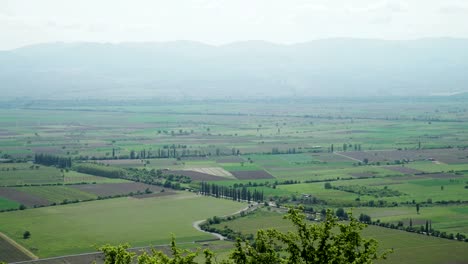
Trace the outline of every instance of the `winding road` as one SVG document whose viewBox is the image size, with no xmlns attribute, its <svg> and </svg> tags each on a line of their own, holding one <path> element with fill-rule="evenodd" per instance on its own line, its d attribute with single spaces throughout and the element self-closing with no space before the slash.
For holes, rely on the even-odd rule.
<svg viewBox="0 0 468 264">
<path fill-rule="evenodd" d="M 205 231 L 206 230 L 201 229 L 200 225 L 207 221 L 205 220 L 200 220 L 193 222 L 192 226 L 199 231 L 202 232 L 210 234 L 214 236 L 220 240 L 223 240 L 228 239 L 222 235 L 218 233 Z M 256 203 L 251 205 L 250 205 L 238 211 L 231 214 L 222 216 L 224 218 L 229 216 L 233 216 L 249 210 L 253 211 L 254 210 L 258 207 L 258 203 Z"/>
</svg>

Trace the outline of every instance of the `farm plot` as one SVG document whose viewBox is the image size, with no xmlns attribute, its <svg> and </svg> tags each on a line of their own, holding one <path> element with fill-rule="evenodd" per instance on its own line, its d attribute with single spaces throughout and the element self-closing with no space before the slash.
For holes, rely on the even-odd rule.
<svg viewBox="0 0 468 264">
<path fill-rule="evenodd" d="M 464 164 L 444 164 L 428 161 L 425 161 L 421 162 L 416 162 L 408 164 L 405 166 L 414 169 L 420 170 L 426 172 L 445 172 L 449 171 L 460 172 L 468 172 L 468 163 Z"/>
<path fill-rule="evenodd" d="M 353 214 L 358 215 L 361 213 L 367 214 L 376 220 L 379 219 L 383 222 L 396 223 L 399 221 L 409 224 L 410 219 L 416 223 L 425 223 L 426 220 L 431 220 L 433 228 L 440 231 L 450 233 L 457 233 L 468 234 L 468 205 L 449 205 L 447 206 L 433 206 L 421 207 L 419 213 L 417 213 L 415 206 L 407 207 L 375 208 L 363 207 L 353 209 Z"/>
<path fill-rule="evenodd" d="M 348 174 L 356 178 L 368 178 L 375 177 L 376 175 L 376 174 L 369 172 L 364 172 L 360 173 L 352 173 Z"/>
<path fill-rule="evenodd" d="M 144 193 L 146 189 L 148 189 L 155 193 L 161 192 L 162 188 L 158 186 L 150 185 L 142 183 L 128 182 L 130 183 L 115 183 L 97 184 L 75 185 L 70 186 L 70 188 L 95 195 L 95 196 L 106 197 L 106 196 L 125 195 L 131 193 L 143 192 Z"/>
<path fill-rule="evenodd" d="M 411 161 L 434 160 L 450 164 L 455 164 L 468 163 L 468 150 L 448 149 L 435 149 L 433 150 L 392 150 L 370 151 L 341 152 L 338 154 L 354 159 L 362 161 L 366 159 L 370 162 L 393 162 L 396 160 L 407 160 Z"/>
<path fill-rule="evenodd" d="M 257 170 L 253 171 L 233 171 L 232 173 L 237 179 L 242 180 L 264 179 L 273 179 L 274 177 L 269 173 L 263 170 Z"/>
<path fill-rule="evenodd" d="M 220 181 L 228 179 L 226 177 L 222 177 L 209 174 L 196 171 L 188 170 L 167 170 L 169 171 L 164 171 L 163 174 L 170 175 L 180 175 L 188 177 L 192 179 L 192 181 Z"/>
<path fill-rule="evenodd" d="M 372 166 L 360 166 L 356 167 L 352 167 L 335 169 L 329 169 L 315 170 L 312 168 L 284 169 L 285 170 L 270 170 L 272 175 L 279 179 L 292 180 L 310 181 L 327 180 L 334 180 L 347 178 L 372 177 L 381 177 L 403 175 L 402 173 L 396 172 L 391 173 L 391 172 L 387 170 L 380 167 Z"/>
<path fill-rule="evenodd" d="M 63 178 L 62 174 L 59 169 L 53 167 L 49 167 L 40 165 L 34 165 L 30 163 L 7 163 L 1 164 L 0 162 L 0 186 L 24 185 L 25 184 L 46 184 L 63 182 Z"/>
<path fill-rule="evenodd" d="M 6 262 L 9 263 L 13 262 L 26 261 L 32 259 L 22 251 L 15 246 L 13 245 L 4 238 L 2 234 L 0 236 L 0 261 Z"/>
<path fill-rule="evenodd" d="M 229 157 L 225 157 L 216 159 L 216 162 L 219 163 L 239 163 L 245 161 L 242 157 L 235 156 L 231 156 Z"/>
<path fill-rule="evenodd" d="M 13 209 L 17 209 L 20 205 L 20 204 L 14 201 L 4 198 L 0 197 L 0 210 Z"/>
<path fill-rule="evenodd" d="M 109 160 L 105 160 L 99 161 L 102 163 L 113 166 L 117 167 L 128 168 L 132 167 L 133 168 L 149 167 L 151 168 L 170 167 L 179 165 L 180 161 L 175 160 L 177 159 L 170 158 L 166 158 L 162 159 L 163 158 L 159 159 L 123 159 Z"/>
<path fill-rule="evenodd" d="M 400 166 L 386 166 L 382 168 L 384 168 L 393 171 L 399 172 L 403 174 L 417 174 L 422 173 L 424 172 L 416 169 Z"/>
<path fill-rule="evenodd" d="M 407 180 L 426 179 L 451 179 L 460 178 L 464 176 L 450 173 L 423 173 L 421 174 L 411 175 L 396 177 L 390 177 L 390 179 L 396 180 L 398 181 L 403 180 Z"/>
<path fill-rule="evenodd" d="M 110 178 L 91 175 L 74 171 L 69 171 L 64 173 L 65 177 L 64 178 L 64 183 L 66 184 L 81 183 L 120 183 L 129 182 L 128 180 L 117 178 Z"/>
<path fill-rule="evenodd" d="M 211 175 L 229 178 L 234 178 L 232 174 L 224 169 L 220 167 L 208 167 L 204 168 L 190 168 L 182 169 L 188 171 L 193 171 Z"/>
<path fill-rule="evenodd" d="M 75 201 L 92 200 L 97 198 L 95 195 L 72 188 L 68 186 L 29 186 L 27 187 L 16 187 L 15 189 L 22 192 L 27 193 L 34 196 L 42 198 L 46 200 L 50 203 L 60 203 L 64 201 Z"/>
<path fill-rule="evenodd" d="M 194 221 L 206 219 L 215 215 L 226 215 L 237 211 L 247 206 L 245 204 L 223 199 L 219 199 L 188 193 L 181 193 L 170 196 L 142 199 L 120 198 L 50 207 L 45 207 L 36 209 L 3 213 L 0 219 L 0 230 L 30 250 L 39 257 L 48 257 L 89 252 L 96 250 L 94 245 L 115 244 L 127 242 L 136 247 L 141 246 L 168 244 L 173 232 L 179 242 L 190 242 L 214 238 L 211 235 L 197 231 L 192 225 Z M 24 230 L 29 230 L 32 235 L 30 239 L 25 240 L 21 238 Z"/>
<path fill-rule="evenodd" d="M 40 206 L 49 205 L 50 203 L 48 200 L 38 196 L 24 192 L 14 188 L 6 187 L 0 187 L 0 197 L 3 197 L 13 201 L 15 201 L 28 207 Z"/>
</svg>

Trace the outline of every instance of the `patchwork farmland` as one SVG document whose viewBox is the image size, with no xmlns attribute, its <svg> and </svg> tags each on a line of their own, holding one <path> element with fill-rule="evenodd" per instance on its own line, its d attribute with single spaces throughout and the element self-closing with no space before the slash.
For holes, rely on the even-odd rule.
<svg viewBox="0 0 468 264">
<path fill-rule="evenodd" d="M 415 254 L 425 257 L 414 257 L 414 263 L 461 263 L 468 258 L 466 238 L 468 234 L 468 115 L 463 101 L 445 99 L 411 102 L 401 99 L 393 99 L 376 105 L 355 101 L 342 101 L 339 108 L 326 102 L 299 102 L 295 104 L 270 102 L 219 102 L 220 107 L 213 107 L 209 102 L 163 104 L 157 105 L 145 101 L 138 105 L 103 105 L 90 103 L 83 107 L 62 105 L 52 107 L 45 102 L 33 109 L 22 106 L 3 106 L 0 112 L 0 231 L 28 251 L 41 258 L 94 252 L 99 245 L 129 242 L 133 246 L 167 245 L 173 232 L 181 243 L 204 243 L 225 257 L 233 245 L 230 241 L 222 242 L 222 248 L 215 242 L 198 242 L 217 238 L 194 228 L 194 223 L 216 216 L 229 215 L 254 204 L 254 214 L 219 224 L 246 234 L 253 234 L 259 228 L 273 227 L 288 230 L 280 221 L 285 206 L 303 206 L 306 212 L 318 219 L 323 211 L 329 209 L 335 212 L 350 211 L 357 217 L 364 215 L 370 217 L 370 226 L 363 233 L 379 240 L 382 248 L 398 248 L 387 263 L 396 263 Z M 31 257 L 13 249 L 11 244 L 0 239 L 0 259 L 9 262 L 31 259 Z M 432 249 L 436 247 L 445 252 L 443 256 L 457 256 L 445 261 Z M 61 164 L 62 159 L 71 160 L 71 164 Z M 25 231 L 30 231 L 30 238 L 23 238 Z M 174 112 L 174 106 L 185 111 Z"/>
</svg>

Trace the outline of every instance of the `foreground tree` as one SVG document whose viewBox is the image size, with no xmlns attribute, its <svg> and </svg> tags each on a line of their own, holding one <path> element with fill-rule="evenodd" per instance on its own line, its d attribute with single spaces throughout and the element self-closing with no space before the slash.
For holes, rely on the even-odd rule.
<svg viewBox="0 0 468 264">
<path fill-rule="evenodd" d="M 301 263 L 321 263 L 346 264 L 350 263 L 357 264 L 372 263 L 372 260 L 383 259 L 392 251 L 387 251 L 381 254 L 377 253 L 378 242 L 373 239 L 366 239 L 362 238 L 360 232 L 366 225 L 351 216 L 349 223 L 340 223 L 336 217 L 334 217 L 331 211 L 327 211 L 326 220 L 319 224 L 311 224 L 307 222 L 305 215 L 298 210 L 290 209 L 285 218 L 290 220 L 293 224 L 295 228 L 295 232 L 291 232 L 284 233 L 274 229 L 270 229 L 265 231 L 259 230 L 255 241 L 252 245 L 247 242 L 243 245 L 240 241 L 237 242 L 235 250 L 231 255 L 231 259 L 237 264 L 264 263 L 288 263 L 292 264 Z"/>
<path fill-rule="evenodd" d="M 253 243 L 238 239 L 233 250 L 228 259 L 218 262 L 214 261 L 214 254 L 208 250 L 204 251 L 205 264 L 219 263 L 226 264 L 274 264 L 278 263 L 297 264 L 321 263 L 338 264 L 369 264 L 374 260 L 386 258 L 390 251 L 379 254 L 377 250 L 378 242 L 373 239 L 363 239 L 360 234 L 365 225 L 350 215 L 350 221 L 345 223 L 338 220 L 331 211 L 327 211 L 325 221 L 318 224 L 310 223 L 306 220 L 306 216 L 298 209 L 290 209 L 285 218 L 291 221 L 295 230 L 284 233 L 275 229 L 259 230 Z M 144 253 L 138 257 L 138 264 L 187 264 L 198 263 L 193 260 L 199 255 L 200 251 L 181 250 L 177 247 L 173 237 L 171 245 L 172 256 L 168 256 L 161 252 L 153 250 L 151 255 Z M 131 264 L 135 254 L 127 251 L 128 245 L 114 247 L 109 245 L 99 249 L 104 252 L 106 264 Z"/>
</svg>

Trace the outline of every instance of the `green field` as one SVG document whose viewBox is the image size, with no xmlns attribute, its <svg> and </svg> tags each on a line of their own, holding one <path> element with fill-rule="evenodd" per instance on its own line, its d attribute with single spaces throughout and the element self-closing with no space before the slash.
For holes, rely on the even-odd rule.
<svg viewBox="0 0 468 264">
<path fill-rule="evenodd" d="M 169 187 L 198 191 L 201 181 L 210 181 L 209 184 L 264 192 L 265 201 L 284 206 L 304 204 L 317 211 L 324 209 L 353 208 L 355 213 L 364 213 L 385 223 L 403 222 L 406 227 L 410 218 L 418 225 L 430 219 L 437 230 L 468 235 L 468 114 L 465 100 L 438 98 L 422 98 L 328 99 L 236 101 L 157 102 L 146 100 L 136 102 L 88 101 L 73 102 L 39 101 L 29 104 L 18 102 L 0 104 L 0 209 L 17 209 L 21 203 L 29 207 L 23 211 L 0 213 L 0 230 L 42 257 L 87 252 L 104 243 L 128 242 L 135 246 L 167 243 L 174 232 L 181 242 L 205 239 L 211 236 L 196 231 L 191 225 L 193 221 L 234 212 L 246 205 L 225 200 L 197 196 L 189 192 L 167 195 L 174 192 Z M 413 259 L 420 263 L 459 263 L 466 254 L 466 244 L 371 226 L 365 233 L 380 240 L 383 246 L 398 249 L 391 263 Z M 103 191 L 105 184 L 130 182 L 131 180 L 160 185 L 153 194 L 164 196 L 143 199 L 121 198 L 32 209 L 35 204 L 44 205 L 54 202 L 94 199 L 98 196 L 65 185 L 86 183 Z M 273 225 L 282 228 L 279 216 L 264 212 L 250 222 L 249 217 L 229 223 L 246 232 L 255 232 L 257 228 Z M 33 163 L 34 154 L 48 154 L 72 159 L 73 167 L 64 169 Z M 161 176 L 165 170 L 192 170 L 193 179 L 182 178 L 178 188 Z M 117 178 L 94 171 L 78 172 L 80 164 L 107 172 L 116 171 L 123 172 Z M 223 170 L 238 173 L 239 181 L 235 176 L 207 177 Z M 25 230 L 31 231 L 32 239 L 24 240 L 20 237 Z M 249 173 L 247 177 L 242 171 L 263 171 L 273 175 Z M 116 188 L 121 193 L 128 193 L 126 187 Z M 419 214 L 415 210 L 416 203 L 422 205 Z M 325 183 L 333 187 L 326 190 Z"/>
<path fill-rule="evenodd" d="M 83 173 L 78 172 L 74 171 L 69 171 L 64 173 L 65 176 L 64 181 L 66 184 L 83 183 L 83 182 L 88 183 L 115 183 L 128 182 L 127 180 L 121 179 L 117 179 L 101 177 Z"/>
<path fill-rule="evenodd" d="M 394 253 L 389 256 L 388 260 L 377 262 L 390 264 L 397 263 L 432 263 L 436 264 L 445 263 L 464 263 L 468 258 L 468 243 L 448 240 L 439 238 L 429 237 L 422 235 L 373 226 L 369 226 L 363 231 L 363 235 L 367 238 L 373 238 L 379 241 L 379 249 L 383 250 L 388 249 L 393 249 Z M 255 234 L 258 229 L 274 228 L 284 232 L 295 230 L 289 221 L 283 219 L 283 214 L 262 210 L 259 212 L 236 219 L 232 221 L 222 223 L 214 226 L 221 229 L 226 226 L 235 231 L 239 231 L 244 234 Z"/>
<path fill-rule="evenodd" d="M 22 185 L 27 184 L 47 184 L 54 183 L 63 182 L 63 177 L 61 172 L 59 169 L 51 167 L 39 165 L 37 167 L 31 163 L 0 163 L 0 186 Z"/>
<path fill-rule="evenodd" d="M 20 204 L 14 201 L 4 198 L 0 197 L 0 210 L 13 209 L 19 208 Z"/>
<path fill-rule="evenodd" d="M 193 221 L 204 219 L 216 215 L 224 215 L 232 213 L 247 205 L 220 199 L 203 197 L 188 193 L 183 193 L 178 195 L 155 198 L 138 199 L 130 198 L 123 198 L 67 205 L 4 213 L 0 219 L 0 231 L 4 233 L 29 249 L 35 254 L 41 257 L 56 256 L 93 251 L 98 246 L 108 243 L 116 244 L 127 242 L 135 246 L 168 244 L 172 233 L 177 237 L 177 241 L 182 242 L 209 239 L 213 236 L 196 231 L 192 226 Z M 22 233 L 27 230 L 31 232 L 31 238 L 26 240 L 22 239 Z"/>
<path fill-rule="evenodd" d="M 16 189 L 22 192 L 28 193 L 45 199 L 53 203 L 60 203 L 66 200 L 70 201 L 79 200 L 88 200 L 97 199 L 97 196 L 92 194 L 80 191 L 76 189 L 64 186 L 35 186 L 31 187 L 17 187 Z"/>
<path fill-rule="evenodd" d="M 412 219 L 414 225 L 419 227 L 424 224 L 426 220 L 432 220 L 433 228 L 439 230 L 449 233 L 468 233 L 468 225 L 466 224 L 468 221 L 468 205 L 451 205 L 447 206 L 433 206 L 421 207 L 418 214 L 415 206 L 406 207 L 382 208 L 354 208 L 353 211 L 356 215 L 363 213 L 370 215 L 374 221 L 375 220 L 379 219 L 384 222 L 397 223 L 398 221 L 402 221 L 407 225 L 410 219 Z"/>
</svg>

